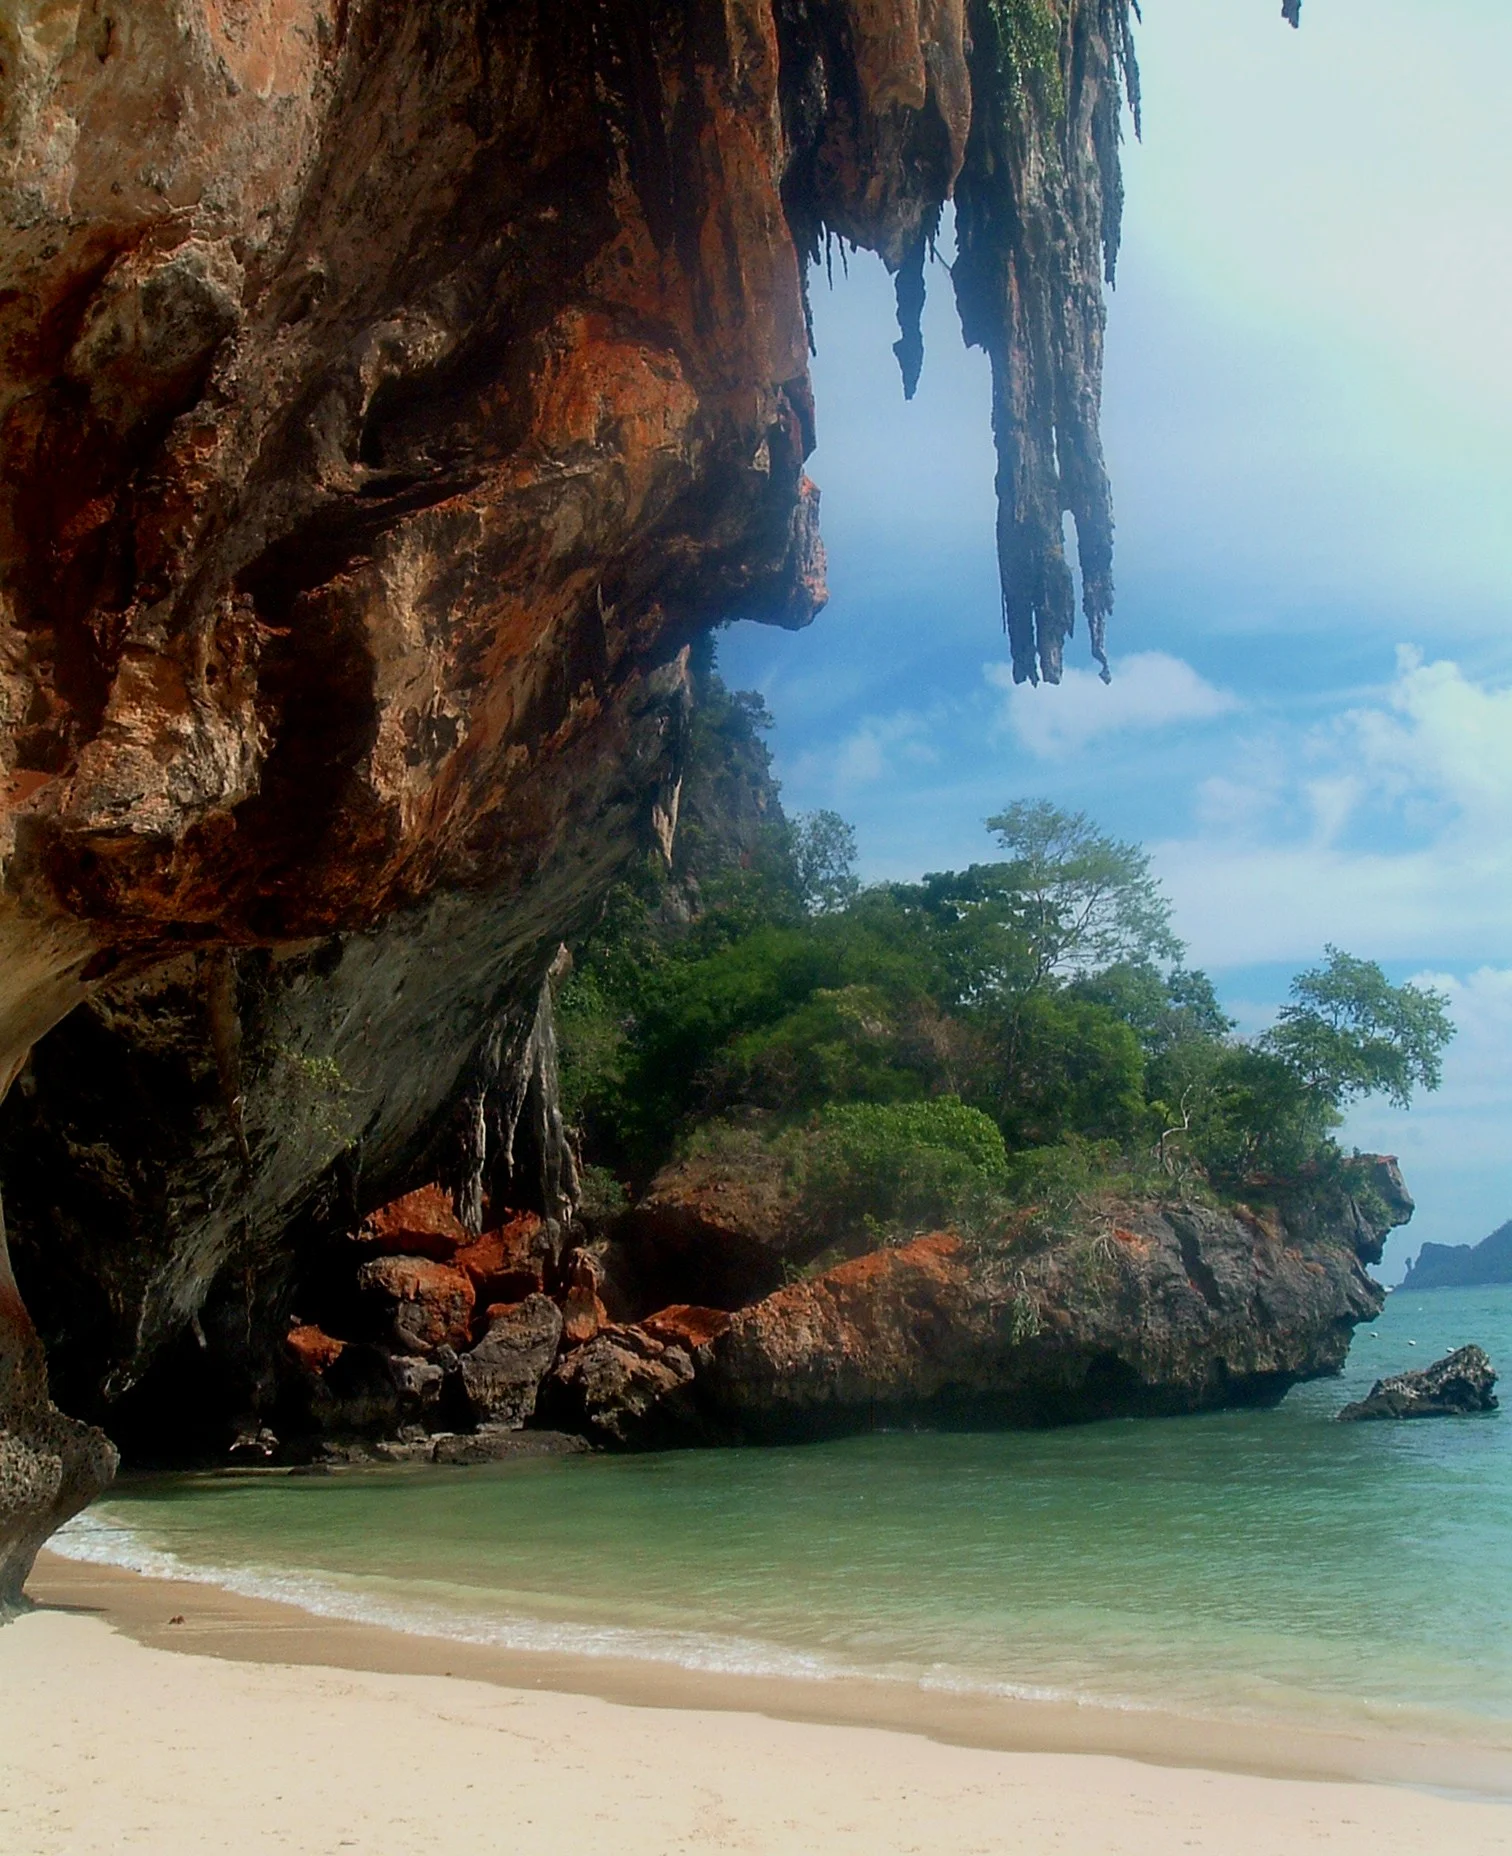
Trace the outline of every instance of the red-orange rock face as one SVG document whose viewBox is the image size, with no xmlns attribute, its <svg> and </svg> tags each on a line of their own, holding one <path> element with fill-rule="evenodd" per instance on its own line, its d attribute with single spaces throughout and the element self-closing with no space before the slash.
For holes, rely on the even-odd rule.
<svg viewBox="0 0 1512 1856">
<path fill-rule="evenodd" d="M 677 1345 L 692 1353 L 714 1340 L 730 1326 L 733 1317 L 724 1310 L 675 1303 L 644 1318 L 638 1325 L 654 1339 L 665 1345 Z"/>
<path fill-rule="evenodd" d="M 433 1182 L 405 1194 L 378 1209 L 365 1220 L 356 1234 L 360 1242 L 377 1246 L 382 1252 L 423 1256 L 442 1261 L 452 1259 L 469 1238 L 453 1210 L 450 1194 Z"/>
<path fill-rule="evenodd" d="M 286 1337 L 285 1346 L 294 1363 L 303 1371 L 317 1377 L 321 1375 L 340 1358 L 346 1347 L 347 1343 L 326 1333 L 316 1325 L 305 1323 L 293 1326 Z"/>
<path fill-rule="evenodd" d="M 8 47 L 0 515 L 0 682 L 11 901 L 84 921 L 98 946 L 156 948 L 166 936 L 259 941 L 361 925 L 439 883 L 475 885 L 537 862 L 561 822 L 549 771 L 578 740 L 612 754 L 623 695 L 699 625 L 742 608 L 801 623 L 822 596 L 803 457 L 812 439 L 798 260 L 780 196 L 789 150 L 779 110 L 777 25 L 767 0 L 663 9 L 651 30 L 594 10 L 287 1 L 236 9 L 148 0 L 117 23 L 88 15 Z"/>
<path fill-rule="evenodd" d="M 359 1290 L 378 1312 L 387 1332 L 384 1338 L 404 1352 L 426 1354 L 443 1345 L 466 1346 L 469 1340 L 476 1295 L 471 1281 L 461 1270 L 422 1257 L 384 1256 L 363 1265 L 358 1275 Z"/>
<path fill-rule="evenodd" d="M 973 1290 L 961 1240 L 940 1233 L 854 1259 L 811 1280 L 792 1284 L 736 1315 L 717 1346 L 721 1378 L 737 1386 L 754 1413 L 770 1399 L 795 1408 L 863 1409 L 875 1405 L 902 1407 L 928 1399 L 964 1375 L 965 1359 L 991 1330 Z"/>
<path fill-rule="evenodd" d="M 571 1253 L 566 1262 L 567 1287 L 563 1303 L 563 1335 L 568 1343 L 579 1346 L 593 1340 L 608 1322 L 608 1314 L 599 1293 L 605 1279 L 602 1267 L 590 1252 L 579 1248 Z"/>
<path fill-rule="evenodd" d="M 540 1218 L 532 1213 L 524 1213 L 459 1249 L 452 1260 L 472 1281 L 480 1305 L 517 1302 L 542 1289 L 545 1255 L 549 1243 Z"/>
<path fill-rule="evenodd" d="M 620 1248 L 642 1293 L 641 1308 L 679 1295 L 718 1307 L 736 1308 L 778 1287 L 786 1263 L 806 1258 L 825 1243 L 824 1235 L 804 1228 L 798 1216 L 796 1196 L 784 1156 L 753 1129 L 736 1150 L 693 1154 L 662 1167 L 620 1234 Z"/>
<path fill-rule="evenodd" d="M 1052 1240 L 1025 1227 L 980 1250 L 942 1234 L 867 1255 L 785 1288 L 735 1315 L 700 1356 L 699 1406 L 714 1436 L 803 1436 L 901 1422 L 1056 1423 L 1081 1418 L 1183 1411 L 1276 1400 L 1297 1380 L 1338 1371 L 1355 1324 L 1377 1316 L 1384 1294 L 1360 1266 L 1378 1254 L 1385 1231 L 1410 1215 L 1411 1204 L 1396 1175 L 1398 1198 L 1375 1224 L 1347 1197 L 1294 1190 L 1269 1230 L 1250 1214 L 1191 1204 L 1121 1206 L 1107 1218 L 1089 1212 L 1081 1228 Z"/>
</svg>

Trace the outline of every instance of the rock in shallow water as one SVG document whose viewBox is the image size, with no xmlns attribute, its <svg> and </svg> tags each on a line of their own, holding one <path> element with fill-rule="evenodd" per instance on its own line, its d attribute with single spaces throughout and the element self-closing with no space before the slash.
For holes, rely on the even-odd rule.
<svg viewBox="0 0 1512 1856">
<path fill-rule="evenodd" d="M 451 1434 L 438 1437 L 432 1442 L 430 1460 L 442 1466 L 468 1466 L 587 1453 L 592 1446 L 581 1436 L 555 1431 L 521 1431 L 488 1424 L 472 1434 Z"/>
<path fill-rule="evenodd" d="M 1366 1398 L 1347 1405 L 1337 1414 L 1340 1421 L 1470 1415 L 1496 1410 L 1498 1402 L 1493 1391 L 1498 1377 L 1486 1353 L 1476 1345 L 1461 1347 L 1423 1370 L 1399 1374 L 1377 1381 Z"/>
</svg>

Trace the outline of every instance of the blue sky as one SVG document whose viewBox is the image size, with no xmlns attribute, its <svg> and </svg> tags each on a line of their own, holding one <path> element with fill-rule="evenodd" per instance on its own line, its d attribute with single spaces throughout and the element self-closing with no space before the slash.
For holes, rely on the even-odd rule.
<svg viewBox="0 0 1512 1856">
<path fill-rule="evenodd" d="M 909 876 L 990 854 L 982 820 L 1012 797 L 1046 795 L 1149 847 L 1175 904 L 1177 925 L 1247 1030 L 1267 1023 L 1292 974 L 1333 942 L 1446 988 L 1460 1027 L 1441 1092 L 1408 1114 L 1367 1106 L 1352 1117 L 1347 1138 L 1401 1154 L 1420 1212 L 1388 1251 L 1388 1279 L 1422 1240 L 1474 1241 L 1512 1214 L 1512 275 L 1512 113 L 1505 108 L 1512 7 L 1495 0 L 1307 0 L 1301 33 L 1282 26 L 1274 0 L 1145 0 L 1145 140 L 1127 149 L 1127 232 L 1110 322 L 1104 425 L 1119 521 L 1113 685 L 1097 682 L 1080 639 L 1060 689 L 1012 689 L 998 615 L 986 362 L 961 346 L 946 272 L 933 271 L 920 396 L 905 405 L 896 380 L 891 289 L 878 261 L 860 254 L 831 292 L 815 277 L 820 444 L 810 468 L 821 486 L 833 601 L 811 629 L 795 636 L 741 624 L 722 635 L 721 662 L 732 684 L 761 688 L 778 720 L 773 745 L 790 808 L 835 807 L 856 824 L 867 876 Z"/>
</svg>

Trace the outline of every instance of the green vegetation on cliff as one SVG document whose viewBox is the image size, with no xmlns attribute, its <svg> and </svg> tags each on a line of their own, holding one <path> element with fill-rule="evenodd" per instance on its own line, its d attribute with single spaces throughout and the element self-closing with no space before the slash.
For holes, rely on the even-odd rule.
<svg viewBox="0 0 1512 1856">
<path fill-rule="evenodd" d="M 1003 857 L 911 883 L 858 884 L 850 829 L 832 814 L 784 818 L 759 736 L 767 721 L 757 699 L 731 696 L 705 666 L 687 786 L 701 824 L 668 873 L 647 871 L 615 892 L 557 999 L 566 1112 L 581 1132 L 585 1157 L 638 1187 L 687 1145 L 774 1143 L 814 1220 L 880 1237 L 951 1221 L 965 1227 L 1030 1204 L 1044 1211 L 1099 1190 L 1250 1197 L 1344 1164 L 1331 1133 L 1348 1101 L 1378 1091 L 1405 1105 L 1415 1088 L 1434 1089 L 1451 1026 L 1437 993 L 1390 983 L 1376 965 L 1328 948 L 1324 965 L 1299 976 L 1273 1030 L 1253 1041 L 1236 1038 L 1205 974 L 1189 970 L 1146 853 L 1043 801 L 1014 803 L 988 822 Z M 731 761 L 746 770 L 741 803 L 720 813 L 706 799 Z"/>
</svg>

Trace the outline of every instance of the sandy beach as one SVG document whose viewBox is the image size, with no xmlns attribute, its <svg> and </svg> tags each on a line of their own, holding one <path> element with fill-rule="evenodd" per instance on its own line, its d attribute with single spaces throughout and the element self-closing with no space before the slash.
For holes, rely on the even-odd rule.
<svg viewBox="0 0 1512 1856">
<path fill-rule="evenodd" d="M 1159 1746 L 1156 1725 L 1138 1756 L 1075 1750 L 1075 1726 L 1041 1710 L 914 1723 L 916 1731 L 824 1719 L 864 1705 L 842 1694 L 808 1697 L 809 1719 L 793 1719 L 794 1698 L 721 1679 L 512 1656 L 305 1617 L 289 1608 L 45 1557 L 32 1588 L 44 1607 L 0 1633 L 0 1847 L 10 1856 L 103 1856 L 103 1852 L 411 1851 L 553 1853 L 566 1849 L 644 1856 L 678 1852 L 997 1852 L 1161 1856 L 1173 1849 L 1267 1856 L 1279 1852 L 1512 1852 L 1512 1805 L 1394 1785 L 1223 1770 L 1221 1740 Z M 1298 1750 L 1260 1740 L 1253 1764 L 1273 1766 Z"/>
</svg>

